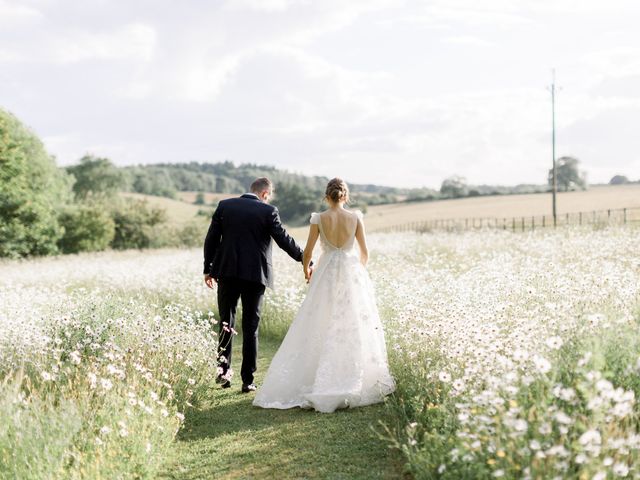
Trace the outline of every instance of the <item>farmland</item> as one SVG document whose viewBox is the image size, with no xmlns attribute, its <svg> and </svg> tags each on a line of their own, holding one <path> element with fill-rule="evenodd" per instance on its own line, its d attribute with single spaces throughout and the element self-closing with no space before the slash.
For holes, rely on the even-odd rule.
<svg viewBox="0 0 640 480">
<path fill-rule="evenodd" d="M 367 207 L 367 229 L 372 232 L 393 226 L 439 219 L 478 218 L 503 218 L 551 214 L 551 194 L 525 194 L 520 195 L 488 196 L 434 201 L 430 202 L 405 202 Z M 640 184 L 615 186 L 597 186 L 585 191 L 563 192 L 558 193 L 558 214 L 562 214 L 585 211 L 628 208 L 640 208 Z M 167 209 L 170 224 L 182 225 L 195 219 L 206 227 L 209 217 L 196 216 L 200 209 L 212 209 L 212 206 L 199 206 L 192 203 L 195 199 L 195 192 L 182 192 L 179 200 L 136 194 L 123 194 L 129 197 L 147 200 L 150 205 Z M 218 194 L 204 194 L 207 205 L 230 196 Z M 297 237 L 304 236 L 307 228 L 296 227 L 293 231 Z"/>
<path fill-rule="evenodd" d="M 369 230 L 374 231 L 396 225 L 440 219 L 528 217 L 535 216 L 550 215 L 552 207 L 551 194 L 522 194 L 524 195 L 491 196 L 443 200 L 431 202 L 403 203 L 375 206 L 368 208 L 367 223 Z M 640 185 L 622 185 L 620 186 L 597 186 L 585 191 L 565 192 L 558 193 L 558 215 L 577 212 L 588 212 L 596 210 L 631 208 L 640 208 Z"/>
</svg>

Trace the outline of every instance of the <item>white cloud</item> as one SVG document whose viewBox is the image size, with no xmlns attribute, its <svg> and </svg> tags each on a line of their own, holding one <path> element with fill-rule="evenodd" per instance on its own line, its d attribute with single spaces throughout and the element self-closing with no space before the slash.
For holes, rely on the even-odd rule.
<svg viewBox="0 0 640 480">
<path fill-rule="evenodd" d="M 97 33 L 82 31 L 74 32 L 54 41 L 51 48 L 52 60 L 57 63 L 73 63 L 87 60 L 108 59 L 106 60 L 124 59 L 148 61 L 152 58 L 156 42 L 156 31 L 148 25 L 136 23 L 127 25 L 113 31 L 101 33 Z"/>
<path fill-rule="evenodd" d="M 555 65 L 563 89 L 558 96 L 558 152 L 576 155 L 591 172 L 591 180 L 605 181 L 620 169 L 631 178 L 639 177 L 637 135 L 626 125 L 634 125 L 640 115 L 638 80 L 640 73 L 640 36 L 631 14 L 638 9 L 626 0 L 602 4 L 596 1 L 470 0 L 322 0 L 241 0 L 177 6 L 169 0 L 160 0 L 151 11 L 145 2 L 101 1 L 79 3 L 70 1 L 0 2 L 0 12 L 11 10 L 16 27 L 0 30 L 0 85 L 4 104 L 44 136 L 47 147 L 67 164 L 87 151 L 112 157 L 116 163 L 234 160 L 267 163 L 309 173 L 345 176 L 353 181 L 418 186 L 438 186 L 444 177 L 458 172 L 473 183 L 544 182 L 550 153 L 549 69 Z M 607 155 L 627 158 L 626 167 Z"/>
<path fill-rule="evenodd" d="M 310 0 L 234 0 L 228 0 L 225 5 L 226 8 L 233 10 L 240 10 L 247 9 L 266 12 L 282 12 L 295 5 L 305 5 L 310 3 Z"/>
<path fill-rule="evenodd" d="M 474 46 L 486 47 L 490 47 L 495 45 L 495 43 L 490 41 L 485 40 L 479 37 L 468 35 L 463 35 L 461 36 L 451 36 L 443 38 L 443 42 L 453 44 L 469 45 Z"/>
<path fill-rule="evenodd" d="M 38 9 L 22 4 L 5 0 L 0 0 L 0 27 L 7 29 L 15 29 L 32 23 L 41 19 L 42 15 Z"/>
</svg>

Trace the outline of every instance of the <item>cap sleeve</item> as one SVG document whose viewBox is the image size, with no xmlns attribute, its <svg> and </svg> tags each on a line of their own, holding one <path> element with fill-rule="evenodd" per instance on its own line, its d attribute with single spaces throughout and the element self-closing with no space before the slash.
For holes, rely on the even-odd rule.
<svg viewBox="0 0 640 480">
<path fill-rule="evenodd" d="M 320 214 L 315 212 L 313 212 L 312 214 L 311 212 L 310 223 L 311 224 L 319 224 L 320 222 Z"/>
</svg>

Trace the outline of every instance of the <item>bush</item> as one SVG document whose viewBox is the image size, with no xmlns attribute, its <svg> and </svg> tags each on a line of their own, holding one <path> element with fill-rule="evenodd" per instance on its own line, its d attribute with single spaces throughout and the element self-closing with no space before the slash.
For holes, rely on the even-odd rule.
<svg viewBox="0 0 640 480">
<path fill-rule="evenodd" d="M 153 208 L 149 208 L 148 203 L 145 201 L 127 199 L 115 207 L 113 211 L 113 219 L 115 223 L 115 234 L 112 243 L 112 247 L 116 249 L 123 249 L 136 248 L 140 249 L 156 246 L 160 246 L 155 240 L 158 234 L 158 230 L 167 219 L 167 215 L 165 209 Z"/>
<path fill-rule="evenodd" d="M 203 245 L 207 227 L 206 225 L 199 223 L 193 222 L 186 225 L 181 229 L 177 233 L 178 246 L 191 247 L 195 247 Z"/>
<path fill-rule="evenodd" d="M 60 216 L 59 221 L 64 229 L 64 234 L 59 243 L 60 250 L 64 253 L 77 253 L 83 251 L 100 251 L 106 249 L 114 238 L 115 232 L 115 223 L 110 214 L 103 207 L 98 205 L 92 206 L 86 206 L 71 207 L 66 209 Z"/>
</svg>

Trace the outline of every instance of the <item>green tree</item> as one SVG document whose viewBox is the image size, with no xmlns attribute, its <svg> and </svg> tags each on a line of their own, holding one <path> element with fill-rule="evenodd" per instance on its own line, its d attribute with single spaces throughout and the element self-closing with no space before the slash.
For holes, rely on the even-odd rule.
<svg viewBox="0 0 640 480">
<path fill-rule="evenodd" d="M 559 189 L 566 191 L 572 190 L 576 188 L 586 189 L 586 176 L 584 172 L 581 173 L 578 168 L 579 160 L 573 157 L 568 156 L 564 156 L 556 160 L 556 166 L 557 184 Z M 553 183 L 553 169 L 550 169 L 548 175 L 548 183 L 551 187 Z"/>
<path fill-rule="evenodd" d="M 57 243 L 63 232 L 58 222 L 58 211 L 61 205 L 70 200 L 71 179 L 62 171 L 56 167 L 54 158 L 47 154 L 42 143 L 36 135 L 11 114 L 0 108 L 0 257 L 22 257 L 32 255 L 44 255 L 58 252 Z"/>
<path fill-rule="evenodd" d="M 227 182 L 225 178 L 223 177 L 219 176 L 215 178 L 215 192 L 222 193 L 227 193 Z"/>
<path fill-rule="evenodd" d="M 275 196 L 273 204 L 278 207 L 283 222 L 292 223 L 302 223 L 308 219 L 308 215 L 314 211 L 319 211 L 322 207 L 322 202 L 323 194 L 319 191 L 306 189 L 295 183 L 287 184 L 275 184 Z"/>
<path fill-rule="evenodd" d="M 611 185 L 621 185 L 629 183 L 629 178 L 623 175 L 614 175 L 616 176 L 612 177 L 609 183 Z"/>
<path fill-rule="evenodd" d="M 98 204 L 93 205 L 82 205 L 69 207 L 64 210 L 59 219 L 61 224 L 64 228 L 64 234 L 59 243 L 59 247 L 63 253 L 76 253 L 84 251 L 100 251 L 106 249 L 115 236 L 115 223 L 110 214 L 102 205 Z"/>
<path fill-rule="evenodd" d="M 199 205 L 204 205 L 205 203 L 205 197 L 203 192 L 198 192 L 196 195 L 195 201 L 194 204 Z"/>
<path fill-rule="evenodd" d="M 468 195 L 468 189 L 465 178 L 460 176 L 451 176 L 443 181 L 441 187 L 440 192 L 443 196 L 448 197 L 456 198 L 463 197 Z"/>
<path fill-rule="evenodd" d="M 77 200 L 85 200 L 91 198 L 103 199 L 111 197 L 121 190 L 124 185 L 124 177 L 121 171 L 116 167 L 112 163 L 109 159 L 96 157 L 91 155 L 85 155 L 78 164 L 67 168 L 67 171 L 74 176 L 76 180 L 73 189 Z"/>
</svg>

